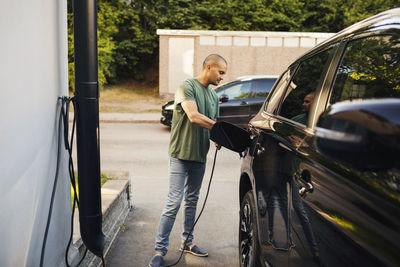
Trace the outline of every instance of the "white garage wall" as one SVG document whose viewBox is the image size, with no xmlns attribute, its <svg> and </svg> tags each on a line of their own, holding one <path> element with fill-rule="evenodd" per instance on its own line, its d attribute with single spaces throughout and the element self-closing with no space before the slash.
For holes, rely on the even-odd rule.
<svg viewBox="0 0 400 267">
<path fill-rule="evenodd" d="M 182 30 L 174 30 L 158 29 L 157 33 L 160 39 L 159 56 L 159 92 L 161 97 L 166 98 L 172 98 L 181 81 L 188 77 L 192 77 L 191 72 L 195 77 L 201 73 L 202 63 L 206 56 L 212 53 L 217 53 L 224 57 L 228 63 L 227 75 L 223 78 L 225 83 L 233 80 L 240 76 L 249 75 L 280 75 L 287 67 L 291 62 L 314 46 L 333 35 L 333 33 L 295 32 L 268 32 L 214 31 Z"/>
<path fill-rule="evenodd" d="M 169 71 L 169 88 L 171 91 L 171 93 L 174 93 L 176 89 L 184 79 L 193 77 L 193 71 L 194 49 L 194 38 L 169 38 Z"/>
</svg>

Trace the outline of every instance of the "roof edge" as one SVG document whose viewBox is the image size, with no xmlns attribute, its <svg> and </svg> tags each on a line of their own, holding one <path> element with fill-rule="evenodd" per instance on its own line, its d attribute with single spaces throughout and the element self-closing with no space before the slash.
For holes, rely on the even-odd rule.
<svg viewBox="0 0 400 267">
<path fill-rule="evenodd" d="M 196 30 L 190 30 L 168 29 L 157 29 L 157 35 L 172 36 L 204 36 L 227 37 L 301 37 L 324 38 L 328 38 L 334 35 L 336 33 L 320 32 L 283 32 L 273 31 L 269 32 L 259 31 L 218 31 Z"/>
</svg>

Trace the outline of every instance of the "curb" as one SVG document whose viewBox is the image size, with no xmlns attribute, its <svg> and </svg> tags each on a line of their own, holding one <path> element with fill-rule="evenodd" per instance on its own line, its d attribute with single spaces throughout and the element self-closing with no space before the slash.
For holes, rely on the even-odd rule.
<svg viewBox="0 0 400 267">
<path fill-rule="evenodd" d="M 99 113 L 99 122 L 104 123 L 160 123 L 161 115 L 162 114 L 156 113 Z M 69 122 L 72 122 L 73 120 L 74 113 L 70 111 L 69 116 Z"/>
<path fill-rule="evenodd" d="M 114 241 L 124 224 L 124 222 L 131 208 L 132 204 L 130 203 L 131 195 L 131 186 L 128 172 L 118 173 L 107 173 L 111 176 L 118 177 L 118 179 L 113 179 L 106 182 L 101 189 L 103 223 L 102 221 L 102 229 L 105 236 L 104 257 L 105 259 Z M 82 257 L 85 251 L 85 245 L 84 245 L 80 235 L 79 220 L 79 214 L 77 209 L 74 215 L 74 231 L 73 240 L 68 257 L 71 266 L 76 266 Z M 101 258 L 88 251 L 83 261 L 79 266 L 100 266 L 101 262 Z"/>
</svg>

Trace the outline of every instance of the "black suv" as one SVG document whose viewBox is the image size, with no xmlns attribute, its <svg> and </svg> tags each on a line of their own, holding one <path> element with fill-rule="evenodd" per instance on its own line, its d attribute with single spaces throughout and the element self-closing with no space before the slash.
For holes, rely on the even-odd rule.
<svg viewBox="0 0 400 267">
<path fill-rule="evenodd" d="M 277 81 L 259 112 L 250 122 L 248 128 L 251 135 L 250 145 L 242 164 L 240 182 L 240 214 L 239 247 L 240 266 L 400 266 L 400 7 L 379 14 L 349 27 L 311 50 L 291 64 Z"/>
<path fill-rule="evenodd" d="M 220 100 L 220 117 L 217 119 L 229 122 L 244 128 L 246 127 L 250 119 L 256 115 L 263 104 L 267 96 L 278 77 L 276 76 L 254 75 L 240 77 L 229 83 L 221 85 L 215 89 L 216 92 Z M 174 101 L 170 101 L 162 106 L 162 116 L 160 120 L 161 123 L 167 126 L 171 126 L 172 117 L 174 105 Z"/>
</svg>

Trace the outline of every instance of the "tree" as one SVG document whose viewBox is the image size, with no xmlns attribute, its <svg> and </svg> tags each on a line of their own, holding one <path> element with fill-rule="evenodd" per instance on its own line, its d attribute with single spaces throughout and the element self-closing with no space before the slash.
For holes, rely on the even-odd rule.
<svg viewBox="0 0 400 267">
<path fill-rule="evenodd" d="M 98 71 L 99 81 L 100 85 L 102 85 L 116 80 L 116 76 L 115 51 L 117 45 L 114 37 L 119 31 L 118 23 L 120 19 L 120 11 L 118 7 L 108 2 L 104 1 L 100 1 L 98 4 L 98 61 L 99 68 Z"/>
<path fill-rule="evenodd" d="M 358 21 L 384 10 L 399 6 L 399 0 L 240 0 L 203 0 L 199 1 L 181 0 L 134 0 L 128 1 L 98 0 L 98 46 L 99 78 L 100 84 L 114 83 L 124 79 L 143 79 L 145 73 L 149 68 L 158 68 L 158 37 L 156 33 L 157 29 L 227 30 L 232 31 L 303 31 L 336 32 Z M 70 88 L 73 88 L 73 44 L 71 4 L 69 2 L 68 27 Z"/>
<path fill-rule="evenodd" d="M 400 6 L 400 0 L 340 0 L 342 6 L 340 7 L 343 9 L 344 17 L 344 26 L 348 26 L 359 21 L 383 11 Z"/>
<path fill-rule="evenodd" d="M 333 0 L 302 0 L 304 7 L 302 26 L 302 31 L 317 32 L 337 32 L 344 28 L 344 9 L 342 5 L 348 2 L 341 3 L 341 1 Z"/>
</svg>

